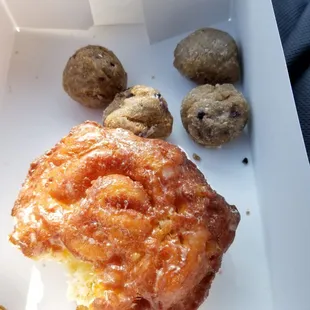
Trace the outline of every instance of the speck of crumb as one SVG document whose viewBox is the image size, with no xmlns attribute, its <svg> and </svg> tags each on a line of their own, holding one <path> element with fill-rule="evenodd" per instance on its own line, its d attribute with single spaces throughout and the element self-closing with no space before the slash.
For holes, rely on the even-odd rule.
<svg viewBox="0 0 310 310">
<path fill-rule="evenodd" d="M 8 92 L 11 93 L 12 93 L 12 87 L 10 85 L 8 88 Z"/>
<path fill-rule="evenodd" d="M 247 217 L 248 216 L 250 215 L 250 211 L 248 209 L 246 212 Z"/>
<path fill-rule="evenodd" d="M 201 159 L 201 158 L 198 154 L 194 153 L 193 154 L 193 159 L 197 161 L 200 161 Z"/>
<path fill-rule="evenodd" d="M 151 75 L 151 79 L 155 79 L 155 78 L 154 74 L 152 77 Z"/>
<path fill-rule="evenodd" d="M 38 79 L 38 76 L 35 76 L 35 79 Z"/>
<path fill-rule="evenodd" d="M 47 266 L 46 265 L 44 262 L 42 265 L 43 268 Z"/>
<path fill-rule="evenodd" d="M 243 164 L 246 165 L 250 162 L 249 161 L 247 157 L 245 157 L 242 161 Z"/>
<path fill-rule="evenodd" d="M 15 52 L 16 55 L 20 53 L 19 52 L 17 49 Z"/>
<path fill-rule="evenodd" d="M 93 38 L 96 38 L 95 34 L 94 36 L 93 34 Z"/>
</svg>

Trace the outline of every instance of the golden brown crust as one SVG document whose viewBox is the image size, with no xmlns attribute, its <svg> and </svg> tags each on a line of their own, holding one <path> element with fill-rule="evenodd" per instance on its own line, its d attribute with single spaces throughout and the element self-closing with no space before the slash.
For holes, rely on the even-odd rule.
<svg viewBox="0 0 310 310">
<path fill-rule="evenodd" d="M 90 309 L 95 310 L 144 309 L 196 310 L 207 295 L 213 278 L 221 263 L 222 256 L 233 240 L 239 220 L 239 214 L 236 208 L 227 204 L 224 199 L 211 189 L 200 172 L 179 148 L 164 141 L 144 139 L 122 129 L 107 129 L 94 122 L 87 122 L 76 127 L 51 150 L 34 162 L 12 211 L 12 215 L 16 217 L 17 223 L 10 239 L 27 256 L 34 258 L 47 253 L 68 250 L 80 260 L 92 263 L 101 278 L 106 297 L 95 299 Z"/>
</svg>

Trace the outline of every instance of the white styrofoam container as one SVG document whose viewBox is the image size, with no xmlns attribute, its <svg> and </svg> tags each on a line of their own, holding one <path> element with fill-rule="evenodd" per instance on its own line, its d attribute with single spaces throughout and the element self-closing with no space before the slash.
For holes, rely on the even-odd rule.
<svg viewBox="0 0 310 310">
<path fill-rule="evenodd" d="M 113 50 L 122 61 L 129 76 L 129 85 L 144 84 L 159 88 L 166 98 L 175 120 L 174 131 L 169 141 L 179 145 L 191 158 L 194 151 L 203 159 L 198 165 L 214 188 L 239 208 L 242 218 L 235 242 L 224 258 L 221 274 L 217 276 L 208 299 L 200 309 L 213 310 L 310 310 L 310 304 L 310 228 L 308 224 L 310 216 L 310 172 L 274 15 L 271 0 L 54 0 L 0 0 L 0 189 L 0 302 L 10 310 L 31 310 L 74 309 L 74 305 L 66 300 L 66 285 L 63 273 L 59 266 L 31 262 L 8 243 L 7 236 L 12 229 L 10 211 L 31 161 L 53 145 L 74 126 L 88 119 L 101 121 L 101 111 L 84 108 L 71 100 L 64 92 L 61 85 L 62 71 L 68 58 L 77 48 L 89 44 L 100 44 Z M 208 150 L 196 145 L 186 134 L 181 124 L 179 113 L 181 100 L 194 85 L 181 77 L 172 65 L 174 48 L 180 39 L 196 28 L 210 25 L 226 30 L 234 36 L 240 45 L 243 65 L 243 80 L 240 86 L 251 105 L 252 117 L 248 130 L 240 139 L 218 150 Z M 249 157 L 249 166 L 241 164 L 244 157 Z"/>
</svg>

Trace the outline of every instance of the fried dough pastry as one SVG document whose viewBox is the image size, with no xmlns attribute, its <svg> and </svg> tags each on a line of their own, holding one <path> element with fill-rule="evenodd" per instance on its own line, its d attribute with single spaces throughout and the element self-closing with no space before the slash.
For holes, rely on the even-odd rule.
<svg viewBox="0 0 310 310">
<path fill-rule="evenodd" d="M 140 85 L 136 85 L 116 95 L 113 101 L 103 112 L 103 123 L 105 127 L 112 128 L 122 128 L 130 131 L 139 136 L 147 138 L 158 138 L 165 139 L 171 134 L 173 125 L 173 118 L 168 108 L 167 102 L 159 92 L 159 91 L 151 87 Z"/>
<path fill-rule="evenodd" d="M 179 148 L 164 141 L 142 138 L 122 129 L 107 129 L 94 122 L 85 122 L 75 128 L 52 149 L 32 163 L 27 177 L 12 211 L 16 224 L 9 240 L 19 248 L 25 256 L 35 259 L 53 258 L 66 265 L 72 278 L 69 288 L 70 295 L 82 309 L 101 310 L 143 309 L 166 310 L 196 310 L 207 296 L 212 281 L 221 264 L 222 255 L 233 241 L 240 217 L 236 208 L 227 204 L 223 198 L 210 188 L 202 174 Z"/>
</svg>

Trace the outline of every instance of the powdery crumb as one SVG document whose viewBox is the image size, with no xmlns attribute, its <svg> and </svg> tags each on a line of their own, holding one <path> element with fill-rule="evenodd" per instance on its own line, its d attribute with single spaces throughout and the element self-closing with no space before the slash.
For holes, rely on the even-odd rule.
<svg viewBox="0 0 310 310">
<path fill-rule="evenodd" d="M 251 215 L 250 214 L 250 210 L 247 210 L 246 213 L 247 216 Z"/>
<path fill-rule="evenodd" d="M 151 79 L 155 79 L 155 78 L 154 74 L 151 78 Z"/>
<path fill-rule="evenodd" d="M 198 154 L 194 153 L 193 154 L 193 159 L 197 161 L 200 161 L 201 159 L 201 158 Z"/>
</svg>

